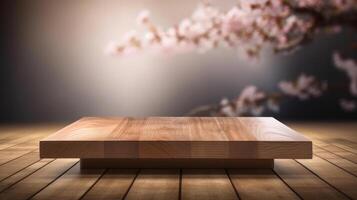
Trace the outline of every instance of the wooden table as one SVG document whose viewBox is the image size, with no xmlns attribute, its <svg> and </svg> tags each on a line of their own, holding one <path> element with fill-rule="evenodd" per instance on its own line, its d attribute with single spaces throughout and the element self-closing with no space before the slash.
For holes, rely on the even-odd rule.
<svg viewBox="0 0 357 200">
<path fill-rule="evenodd" d="M 89 117 L 81 119 L 40 141 L 40 152 L 41 158 L 81 158 L 81 168 L 202 168 L 273 168 L 274 159 L 312 159 L 312 142 L 303 136 L 273 118 L 259 117 L 220 118 L 214 117 L 164 117 L 130 118 L 126 117 L 114 118 L 106 118 Z"/>
<path fill-rule="evenodd" d="M 171 169 L 91 169 L 81 170 L 78 159 L 39 159 L 39 140 L 46 137 L 64 127 L 67 124 L 0 124 L 0 200 L 46 199 L 77 200 L 92 199 L 96 200 L 105 199 L 127 200 L 134 199 L 148 200 L 152 199 L 159 200 L 163 199 L 184 200 L 249 199 L 319 199 L 323 200 L 348 199 L 357 199 L 357 122 L 327 122 L 283 122 L 313 141 L 313 159 L 276 159 L 274 169 L 187 169 L 183 168 Z"/>
</svg>

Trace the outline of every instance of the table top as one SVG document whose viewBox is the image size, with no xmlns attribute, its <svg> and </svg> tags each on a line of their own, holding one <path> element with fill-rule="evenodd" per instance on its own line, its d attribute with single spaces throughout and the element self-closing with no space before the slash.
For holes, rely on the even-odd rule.
<svg viewBox="0 0 357 200">
<path fill-rule="evenodd" d="M 105 117 L 85 117 L 73 123 L 44 139 L 46 141 L 258 141 L 299 142 L 310 141 L 306 138 L 277 120 L 270 117 L 149 117 L 143 118 L 121 117 L 115 117 L 111 118 Z"/>
<path fill-rule="evenodd" d="M 222 118 L 212 117 L 160 117 L 132 118 L 128 117 L 112 118 L 86 117 L 81 119 L 40 141 L 40 154 L 42 158 L 98 158 L 151 159 L 155 158 L 176 159 L 262 159 L 289 158 L 312 158 L 312 142 L 273 118 L 255 117 Z"/>
</svg>

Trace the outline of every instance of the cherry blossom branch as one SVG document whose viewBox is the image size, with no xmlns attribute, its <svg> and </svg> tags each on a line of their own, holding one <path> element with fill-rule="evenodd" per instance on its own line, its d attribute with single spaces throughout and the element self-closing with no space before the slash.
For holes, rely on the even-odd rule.
<svg viewBox="0 0 357 200">
<path fill-rule="evenodd" d="M 335 14 L 331 14 L 327 15 L 320 11 L 318 11 L 322 9 L 317 9 L 313 6 L 301 7 L 296 7 L 289 5 L 291 4 L 286 3 L 292 11 L 294 13 L 300 15 L 306 15 L 312 18 L 313 22 L 311 26 L 309 31 L 302 33 L 301 37 L 298 40 L 292 41 L 283 48 L 274 48 L 275 52 L 285 51 L 293 49 L 297 46 L 305 44 L 311 42 L 315 32 L 320 29 L 332 27 L 339 31 L 341 26 L 351 27 L 349 28 L 357 29 L 357 12 L 356 8 L 353 8 L 353 5 L 347 6 L 347 8 L 340 5 L 338 10 L 341 10 Z M 335 10 L 331 9 L 325 8 L 325 10 Z M 342 9 L 346 12 L 341 12 Z M 329 11 L 332 12 L 334 11 Z"/>
<path fill-rule="evenodd" d="M 279 86 L 281 92 L 275 93 L 268 93 L 261 91 L 255 86 L 248 86 L 244 88 L 238 97 L 232 100 L 225 98 L 224 97 L 218 105 L 211 105 L 201 106 L 194 109 L 187 115 L 194 116 L 241 116 L 260 115 L 266 110 L 274 112 L 279 112 L 280 108 L 279 104 L 284 100 L 289 98 L 297 98 L 302 101 L 309 100 L 307 99 L 320 97 L 327 88 L 327 83 L 324 81 L 318 81 L 315 77 L 302 74 L 294 81 L 280 81 Z"/>
<path fill-rule="evenodd" d="M 108 46 L 108 53 L 116 55 L 125 55 L 145 49 L 151 49 L 167 52 L 180 52 L 190 50 L 195 50 L 202 52 L 221 46 L 226 46 L 237 49 L 243 49 L 250 58 L 258 57 L 263 46 L 272 46 L 275 51 L 284 51 L 292 49 L 310 40 L 312 36 L 318 28 L 335 25 L 348 25 L 356 27 L 356 0 L 334 0 L 330 1 L 312 0 L 289 1 L 281 0 L 241 0 L 238 4 L 227 11 L 223 12 L 212 6 L 206 3 L 199 6 L 190 17 L 184 19 L 176 25 L 168 28 L 164 29 L 152 22 L 148 11 L 144 11 L 139 14 L 137 20 L 139 24 L 147 27 L 147 32 L 142 38 L 134 32 L 128 32 L 119 43 L 113 43 Z"/>
<path fill-rule="evenodd" d="M 152 22 L 149 11 L 142 11 L 137 18 L 137 22 L 141 25 L 146 27 L 147 32 L 141 35 L 132 30 L 123 36 L 122 41 L 111 43 L 108 47 L 107 52 L 113 55 L 126 55 L 145 50 L 168 53 L 177 53 L 191 51 L 203 52 L 223 46 L 244 51 L 249 58 L 258 58 L 262 49 L 267 46 L 277 52 L 290 51 L 312 40 L 316 32 L 323 30 L 338 32 L 341 28 L 347 26 L 357 30 L 357 0 L 240 0 L 237 5 L 226 11 L 221 11 L 207 3 L 200 4 L 190 17 L 183 19 L 179 23 L 165 29 Z M 269 94 L 260 91 L 254 86 L 246 87 L 238 98 L 234 100 L 223 99 L 219 105 L 211 105 L 197 108 L 191 113 L 198 113 L 207 112 L 211 115 L 245 115 L 250 114 L 259 115 L 267 108 L 273 111 L 277 111 L 279 107 L 277 102 L 288 97 L 296 97 L 301 100 L 305 100 L 311 97 L 318 97 L 326 89 L 327 83 L 318 81 L 312 76 L 302 75 L 294 82 L 283 81 L 278 84 L 281 92 Z M 337 68 L 346 72 L 350 81 L 350 92 L 353 97 L 340 99 L 340 106 L 347 111 L 357 110 L 357 102 L 355 98 L 357 92 L 357 67 L 355 61 L 344 59 L 336 52 L 333 56 L 333 61 Z"/>
</svg>

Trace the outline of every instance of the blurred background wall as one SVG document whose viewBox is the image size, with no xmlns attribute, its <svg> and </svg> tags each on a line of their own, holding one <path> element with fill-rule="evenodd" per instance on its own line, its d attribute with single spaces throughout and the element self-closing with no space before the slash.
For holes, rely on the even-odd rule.
<svg viewBox="0 0 357 200">
<path fill-rule="evenodd" d="M 337 95 L 342 96 L 347 93 L 348 81 L 345 74 L 334 67 L 331 57 L 334 49 L 342 50 L 353 41 L 357 39 L 355 32 L 347 30 L 337 35 L 320 34 L 314 41 L 290 55 L 280 55 L 264 54 L 259 63 L 251 63 L 242 58 L 233 50 L 221 48 L 204 54 L 192 53 L 177 55 L 153 55 L 142 54 L 130 57 L 112 57 L 104 54 L 104 49 L 109 42 L 120 38 L 124 32 L 132 29 L 143 30 L 134 23 L 137 13 L 144 9 L 150 9 L 154 21 L 167 27 L 190 15 L 199 1 L 151 0 L 121 0 L 115 1 L 105 0 L 101 1 L 89 0 L 42 0 L 20 1 L 1 1 L 1 22 L 2 26 L 1 41 L 1 81 L 0 120 L 4 122 L 43 121 L 69 121 L 84 116 L 151 116 L 155 115 L 166 116 L 182 116 L 195 107 L 206 104 L 217 103 L 224 97 L 234 98 L 244 86 L 253 84 L 265 91 L 275 91 L 279 80 L 292 80 L 302 72 L 313 75 L 323 80 L 329 80 L 329 84 L 342 86 L 347 90 L 326 93 L 323 97 L 306 102 L 292 100 L 281 105 L 280 114 L 265 113 L 266 116 L 273 116 L 283 119 L 355 119 L 357 114 L 343 112 L 338 105 Z M 234 0 L 212 1 L 224 10 L 235 4 Z M 355 55 L 355 51 L 348 54 Z"/>
</svg>

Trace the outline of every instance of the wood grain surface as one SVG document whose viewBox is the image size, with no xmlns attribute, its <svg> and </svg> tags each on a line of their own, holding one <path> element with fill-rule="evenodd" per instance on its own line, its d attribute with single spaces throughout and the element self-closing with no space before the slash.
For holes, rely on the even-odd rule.
<svg viewBox="0 0 357 200">
<path fill-rule="evenodd" d="M 42 190 L 31 199 L 37 200 L 44 199 L 42 200 L 51 199 L 66 199 L 71 200 L 71 199 L 75 200 L 79 198 L 84 195 L 88 188 L 96 182 L 104 171 L 104 169 L 81 170 L 78 162 L 77 164 L 67 171 L 60 177 L 54 181 L 51 185 Z"/>
<path fill-rule="evenodd" d="M 287 158 L 298 158 L 303 159 L 312 157 L 312 142 L 303 136 L 273 118 L 257 117 L 224 118 L 214 117 L 159 117 L 137 118 L 99 118 L 89 117 L 81 119 L 40 141 L 40 152 L 41 158 L 156 158 L 201 158 L 224 159 L 264 159 Z"/>
<path fill-rule="evenodd" d="M 131 199 L 280 199 L 357 199 L 355 192 L 357 187 L 356 178 L 356 165 L 355 160 L 357 145 L 357 140 L 354 136 L 357 129 L 357 123 L 347 122 L 334 123 L 330 122 L 326 123 L 296 123 L 290 123 L 290 125 L 300 131 L 314 142 L 314 156 L 312 160 L 277 159 L 273 170 L 252 169 L 248 170 L 226 169 L 134 169 L 79 170 L 78 159 L 39 159 L 38 155 L 38 138 L 46 137 L 63 126 L 62 124 L 56 126 L 48 125 L 0 125 L 0 153 L 5 156 L 7 152 L 13 152 L 0 166 L 0 199 L 22 200 L 33 199 L 59 199 L 63 200 L 72 199 L 120 199 L 124 200 Z"/>
<path fill-rule="evenodd" d="M 177 168 L 251 168 L 268 169 L 272 169 L 274 165 L 274 159 L 197 159 L 193 158 L 187 159 L 148 159 L 144 158 L 140 159 L 126 159 L 118 158 L 120 159 L 110 158 L 111 159 L 103 158 L 98 159 L 80 159 L 81 168 L 86 169 L 114 168 L 117 169 L 130 168 L 128 169 L 139 168 L 147 169 L 154 168 L 162 169 Z"/>
<path fill-rule="evenodd" d="M 224 169 L 184 169 L 182 172 L 182 199 L 193 200 L 214 200 L 218 199 L 225 200 L 236 200 L 237 196 L 233 187 Z"/>
<path fill-rule="evenodd" d="M 267 199 L 299 199 L 297 195 L 286 186 L 272 170 L 262 169 L 234 169 L 228 171 L 230 177 L 234 186 L 239 193 L 241 199 L 255 199 L 257 200 L 262 198 Z"/>
<path fill-rule="evenodd" d="M 141 170 L 140 173 L 133 184 L 131 188 L 128 192 L 125 198 L 127 200 L 135 200 L 139 199 L 144 200 L 159 200 L 174 199 L 178 199 L 179 195 L 180 187 L 179 182 L 180 184 L 180 174 L 178 169 L 174 170 L 154 169 L 148 169 L 144 170 Z"/>
<path fill-rule="evenodd" d="M 122 199 L 129 189 L 135 178 L 138 172 L 138 169 L 109 169 L 93 187 L 82 199 L 87 200 L 115 200 Z"/>
</svg>

